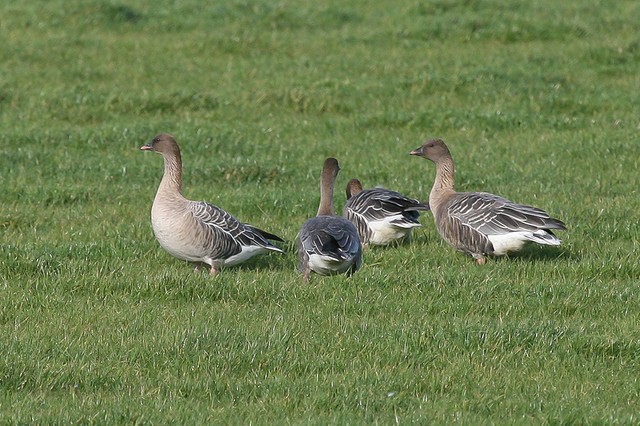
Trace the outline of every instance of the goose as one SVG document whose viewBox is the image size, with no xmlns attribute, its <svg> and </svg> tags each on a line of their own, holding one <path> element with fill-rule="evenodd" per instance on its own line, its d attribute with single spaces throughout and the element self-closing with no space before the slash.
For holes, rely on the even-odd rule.
<svg viewBox="0 0 640 426">
<path fill-rule="evenodd" d="M 338 161 L 334 158 L 327 158 L 324 163 L 321 178 L 321 189 L 320 202 L 316 217 L 308 219 L 302 226 L 297 239 L 297 247 L 299 259 L 299 268 L 303 275 L 303 281 L 308 282 L 312 271 L 320 275 L 328 275 L 345 273 L 351 275 L 360 268 L 362 260 L 362 246 L 355 226 L 345 218 L 335 215 L 333 204 L 333 193 L 335 180 L 339 171 Z"/>
<path fill-rule="evenodd" d="M 418 201 L 391 190 L 378 187 L 364 190 L 361 183 L 358 179 L 351 179 L 346 186 L 347 201 L 345 205 L 343 215 L 355 225 L 363 245 L 385 245 L 409 238 L 413 228 L 421 226 L 419 221 L 420 211 L 429 210 L 429 206 Z"/>
<path fill-rule="evenodd" d="M 210 273 L 213 277 L 218 274 L 220 268 L 239 264 L 258 254 L 269 251 L 284 253 L 281 249 L 272 244 L 268 240 L 283 241 L 280 237 L 239 221 L 225 210 L 203 201 L 191 201 L 182 196 L 182 164 L 179 146 L 173 136 L 168 134 L 159 134 L 150 142 L 139 149 L 156 152 L 162 155 L 164 162 L 164 173 L 152 205 L 151 214 L 152 227 L 156 238 L 162 248 L 176 258 L 194 263 L 197 271 L 198 264 L 203 263 L 210 266 Z"/>
<path fill-rule="evenodd" d="M 566 230 L 565 224 L 539 208 L 515 203 L 499 196 L 485 192 L 455 192 L 454 187 L 454 162 L 449 150 L 442 139 L 433 139 L 425 142 L 418 148 L 409 153 L 430 160 L 436 164 L 436 177 L 429 196 L 429 204 L 434 217 L 436 228 L 443 239 L 454 248 L 473 257 L 478 264 L 485 264 L 487 255 L 500 256 L 521 249 L 526 242 L 531 241 L 539 244 L 556 246 L 561 244 L 561 240 L 556 237 L 551 230 Z"/>
</svg>

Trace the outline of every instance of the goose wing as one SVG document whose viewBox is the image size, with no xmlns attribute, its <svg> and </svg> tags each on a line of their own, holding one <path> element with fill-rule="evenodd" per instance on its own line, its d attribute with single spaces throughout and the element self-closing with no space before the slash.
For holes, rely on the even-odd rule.
<svg viewBox="0 0 640 426">
<path fill-rule="evenodd" d="M 389 190 L 382 188 L 375 188 L 362 191 L 350 198 L 345 205 L 345 210 L 361 217 L 367 221 L 372 221 L 383 220 L 389 217 L 398 216 L 397 222 L 405 222 L 418 223 L 419 210 L 429 210 L 429 206 L 409 197 L 407 197 L 395 191 Z"/>
<path fill-rule="evenodd" d="M 361 244 L 355 228 L 352 223 L 343 218 L 337 217 L 317 217 L 311 219 L 305 223 L 300 233 L 300 241 L 303 250 L 309 254 L 314 254 L 328 257 L 340 261 L 348 260 L 358 257 L 361 252 Z"/>
<path fill-rule="evenodd" d="M 206 202 L 200 201 L 190 203 L 189 208 L 196 222 L 200 227 L 204 236 L 204 240 L 211 257 L 215 259 L 225 259 L 241 252 L 243 247 L 252 246 L 256 246 L 281 251 L 266 239 L 272 237 L 280 238 L 247 224 L 242 223 L 233 216 L 224 210 Z"/>
<path fill-rule="evenodd" d="M 485 235 L 500 235 L 522 231 L 534 231 L 542 229 L 566 229 L 564 224 L 560 221 L 551 217 L 543 210 L 530 206 L 518 204 L 496 195 L 482 192 L 458 193 L 455 198 L 451 200 L 447 210 L 450 217 L 459 220 L 462 225 L 469 227 Z"/>
</svg>

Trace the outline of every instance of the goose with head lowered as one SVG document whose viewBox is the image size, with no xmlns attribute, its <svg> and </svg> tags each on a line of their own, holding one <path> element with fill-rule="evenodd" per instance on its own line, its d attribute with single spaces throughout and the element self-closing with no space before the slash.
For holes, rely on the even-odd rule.
<svg viewBox="0 0 640 426">
<path fill-rule="evenodd" d="M 454 187 L 454 165 L 452 156 L 446 144 L 440 139 L 433 139 L 425 142 L 418 148 L 409 153 L 435 162 L 436 170 L 436 177 L 429 196 L 429 204 L 433 213 L 436 227 L 442 238 L 454 248 L 473 257 L 478 264 L 484 264 L 488 255 L 499 256 L 521 249 L 526 242 L 534 242 L 539 244 L 556 246 L 561 244 L 561 240 L 556 237 L 552 230 L 566 230 L 565 224 L 539 208 L 518 204 L 496 195 L 485 192 L 455 192 Z"/>
<path fill-rule="evenodd" d="M 164 173 L 152 205 L 151 214 L 152 225 L 155 236 L 162 248 L 175 257 L 196 264 L 204 263 L 210 266 L 210 273 L 215 276 L 219 272 L 220 268 L 239 264 L 258 254 L 269 251 L 284 253 L 281 249 L 272 244 L 268 240 L 284 241 L 281 238 L 250 225 L 241 222 L 221 208 L 203 201 L 191 201 L 182 196 L 182 165 L 180 149 L 173 136 L 166 134 L 159 134 L 150 142 L 139 149 L 160 153 L 164 160 Z"/>
<path fill-rule="evenodd" d="M 429 210 L 429 206 L 416 200 L 403 195 L 395 191 L 378 187 L 370 189 L 363 189 L 361 182 L 357 179 L 352 179 L 348 182 L 346 190 L 347 199 L 343 215 L 355 225 L 363 245 L 384 245 L 405 240 L 409 237 L 413 228 L 422 226 L 419 221 L 420 211 Z"/>
<path fill-rule="evenodd" d="M 333 204 L 333 192 L 336 178 L 339 171 L 338 161 L 334 158 L 327 158 L 324 163 L 321 179 L 321 189 L 320 202 L 316 217 L 307 220 L 302 226 L 297 239 L 297 247 L 299 259 L 299 268 L 303 275 L 304 281 L 309 281 L 311 272 L 321 275 L 328 275 L 345 273 L 350 275 L 359 269 L 362 261 L 362 246 L 355 226 L 347 219 L 335 215 Z"/>
</svg>

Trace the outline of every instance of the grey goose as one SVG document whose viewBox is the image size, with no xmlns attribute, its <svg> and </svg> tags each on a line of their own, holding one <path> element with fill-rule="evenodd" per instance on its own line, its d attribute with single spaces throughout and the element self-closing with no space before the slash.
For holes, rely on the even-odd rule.
<svg viewBox="0 0 640 426">
<path fill-rule="evenodd" d="M 210 274 L 215 276 L 219 272 L 220 268 L 239 264 L 258 254 L 270 251 L 282 253 L 281 249 L 272 244 L 268 240 L 284 241 L 281 238 L 250 225 L 241 222 L 221 208 L 203 201 L 191 201 L 182 196 L 182 165 L 180 149 L 173 136 L 166 134 L 159 134 L 150 142 L 139 149 L 160 153 L 164 160 L 164 173 L 158 188 L 151 210 L 152 227 L 156 238 L 162 248 L 176 258 L 197 264 L 202 263 L 210 265 Z"/>
<path fill-rule="evenodd" d="M 347 219 L 335 215 L 333 204 L 333 195 L 335 180 L 339 171 L 338 161 L 334 158 L 327 158 L 324 163 L 321 178 L 320 202 L 316 217 L 308 219 L 302 226 L 297 239 L 297 248 L 299 260 L 299 268 L 303 275 L 304 281 L 309 281 L 311 272 L 321 275 L 328 275 L 345 273 L 350 275 L 360 268 L 362 260 L 362 246 L 355 226 Z"/>
<path fill-rule="evenodd" d="M 442 238 L 454 248 L 473 257 L 479 265 L 485 263 L 487 255 L 499 256 L 521 249 L 525 242 L 530 241 L 540 244 L 557 246 L 562 243 L 551 230 L 566 230 L 565 224 L 539 208 L 515 203 L 499 196 L 485 192 L 455 192 L 454 187 L 454 162 L 449 150 L 441 139 L 434 139 L 425 142 L 418 148 L 409 153 L 435 162 L 436 170 L 436 177 L 429 196 L 429 202 L 434 218 L 436 227 Z"/>
<path fill-rule="evenodd" d="M 363 245 L 385 245 L 407 239 L 410 235 L 413 228 L 421 226 L 419 221 L 420 211 L 429 210 L 429 206 L 415 199 L 410 198 L 395 191 L 378 187 L 370 189 L 363 189 L 361 182 L 357 179 L 353 179 L 348 182 L 346 189 L 347 201 L 345 205 L 343 215 L 355 225 Z"/>
</svg>

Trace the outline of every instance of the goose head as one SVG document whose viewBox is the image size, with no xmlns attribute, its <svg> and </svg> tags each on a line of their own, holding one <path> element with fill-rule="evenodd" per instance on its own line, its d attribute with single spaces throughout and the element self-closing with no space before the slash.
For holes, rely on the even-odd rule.
<svg viewBox="0 0 640 426">
<path fill-rule="evenodd" d="M 164 155 L 179 155 L 180 150 L 178 145 L 175 139 L 171 134 L 159 134 L 152 139 L 148 144 L 144 145 L 139 149 L 143 150 L 149 150 Z"/>
<path fill-rule="evenodd" d="M 409 154 L 428 159 L 436 163 L 443 158 L 450 158 L 451 155 L 446 145 L 443 140 L 439 139 L 433 139 L 425 142 L 418 148 L 410 152 Z"/>
<path fill-rule="evenodd" d="M 362 192 L 363 188 L 361 182 L 357 179 L 351 179 L 348 183 L 346 189 L 346 195 L 347 199 L 349 199 L 359 193 Z"/>
</svg>

